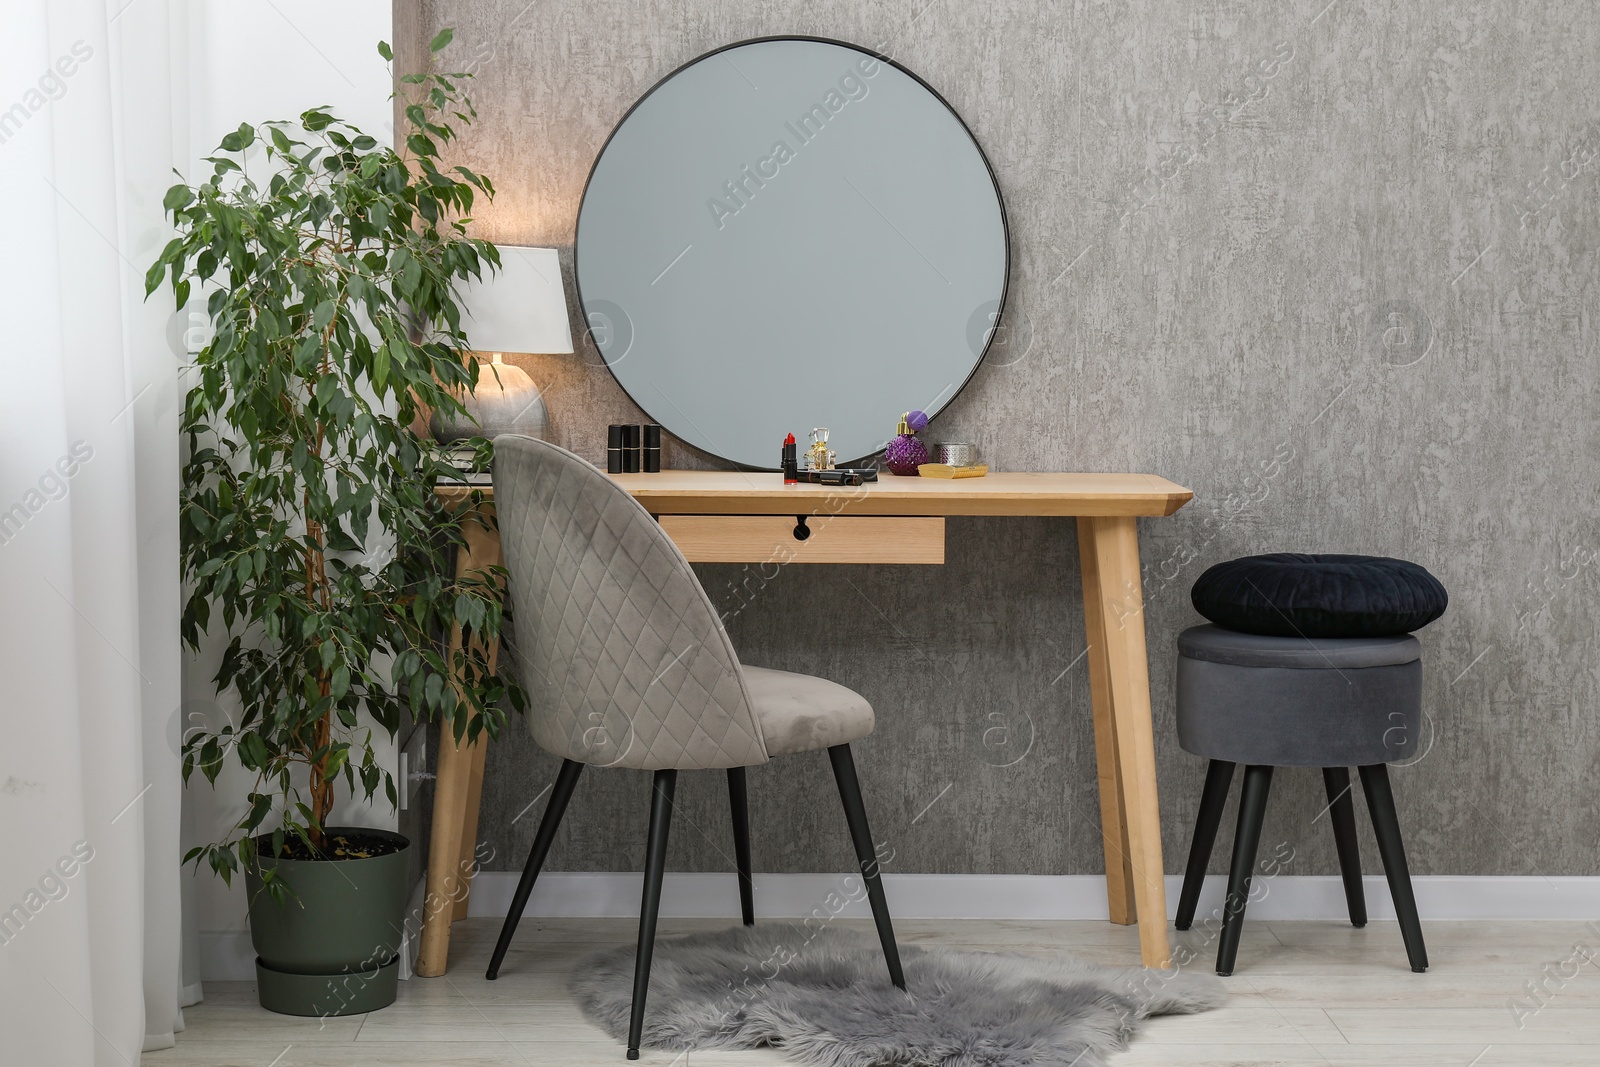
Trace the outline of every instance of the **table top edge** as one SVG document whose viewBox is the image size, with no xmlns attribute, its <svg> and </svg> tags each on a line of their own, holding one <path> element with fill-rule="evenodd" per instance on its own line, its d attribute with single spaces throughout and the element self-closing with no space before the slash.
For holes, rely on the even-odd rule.
<svg viewBox="0 0 1600 1067">
<path fill-rule="evenodd" d="M 927 514 L 959 516 L 1165 517 L 1173 514 L 1194 498 L 1193 491 L 1159 476 L 1141 473 L 1093 472 L 996 472 L 981 479 L 961 480 L 897 478 L 857 487 L 782 484 L 774 472 L 671 471 L 658 474 L 609 475 L 612 480 L 655 514 L 785 514 L 796 508 L 813 510 L 820 505 L 837 514 Z M 435 493 L 444 498 L 464 498 L 475 492 L 492 501 L 493 485 L 436 484 Z M 1071 479 L 1103 480 L 1110 484 L 1103 490 L 1084 485 L 1056 484 Z M 1141 482 L 1139 487 L 1116 483 Z"/>
</svg>

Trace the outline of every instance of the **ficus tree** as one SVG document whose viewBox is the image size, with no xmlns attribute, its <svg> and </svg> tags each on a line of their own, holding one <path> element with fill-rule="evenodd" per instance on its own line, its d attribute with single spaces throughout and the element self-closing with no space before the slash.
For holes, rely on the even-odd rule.
<svg viewBox="0 0 1600 1067">
<path fill-rule="evenodd" d="M 402 78 L 407 131 L 397 152 L 319 106 L 297 121 L 243 125 L 224 137 L 203 183 L 173 185 L 164 198 L 177 232 L 147 273 L 146 295 L 167 284 L 181 309 L 194 291 L 206 293 L 213 337 L 195 358 L 180 424 L 185 443 L 180 504 L 181 559 L 186 588 L 181 637 L 190 649 L 219 628 L 229 639 L 214 682 L 240 699 L 238 723 L 196 730 L 183 740 L 183 778 L 199 769 L 213 785 L 229 757 L 255 775 L 244 813 L 224 840 L 191 849 L 184 862 L 203 859 L 224 878 L 258 858 L 258 837 L 278 855 L 293 838 L 319 854 L 339 782 L 355 794 L 397 800 L 393 776 L 375 758 L 375 729 L 395 735 L 405 716 L 440 720 L 459 738 L 498 730 L 502 698 L 520 709 L 522 694 L 485 653 L 502 629 L 499 568 L 458 578 L 447 564 L 462 521 L 474 521 L 477 494 L 450 508 L 434 492 L 435 479 L 456 474 L 441 445 L 414 431 L 429 408 L 462 413 L 461 395 L 477 386 L 478 365 L 467 351 L 457 287 L 500 263 L 493 244 L 466 235 L 475 199 L 494 196 L 489 179 L 440 158 L 475 115 L 461 74 L 419 73 Z M 282 894 L 271 869 L 261 869 L 266 886 Z M 478 462 L 487 462 L 489 442 L 476 441 Z M 431 43 L 435 54 L 450 42 L 447 30 Z"/>
</svg>

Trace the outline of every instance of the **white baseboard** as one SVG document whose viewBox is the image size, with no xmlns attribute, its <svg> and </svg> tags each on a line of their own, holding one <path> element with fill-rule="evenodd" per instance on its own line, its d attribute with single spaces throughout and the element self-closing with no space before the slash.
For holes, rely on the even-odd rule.
<svg viewBox="0 0 1600 1067">
<path fill-rule="evenodd" d="M 887 874 L 883 877 L 892 915 L 905 918 L 998 919 L 1107 919 L 1108 911 L 1104 879 L 1096 874 L 1059 876 Z M 1600 913 L 1600 877 L 1472 876 L 1421 876 L 1412 878 L 1420 913 L 1425 920 L 1462 919 L 1494 920 L 1591 919 Z M 545 917 L 636 917 L 642 886 L 642 873 L 547 873 L 540 876 L 524 914 Z M 1283 876 L 1257 880 L 1248 917 L 1271 920 L 1348 920 L 1339 876 Z M 830 892 L 849 897 L 841 874 L 756 874 L 755 905 L 758 916 L 800 919 L 825 906 Z M 739 903 L 733 874 L 667 874 L 660 907 L 662 917 L 737 917 Z M 518 876 L 515 872 L 479 872 L 474 882 L 468 913 L 476 917 L 502 917 L 508 912 Z M 1370 918 L 1394 919 L 1394 910 L 1385 878 L 1371 874 L 1364 879 Z M 1196 914 L 1202 917 L 1222 908 L 1226 877 L 1213 874 L 1207 877 Z M 1175 911 L 1182 877 L 1170 874 L 1166 879 L 1169 920 Z M 838 914 L 848 917 L 869 917 L 865 900 L 847 901 Z"/>
<path fill-rule="evenodd" d="M 399 975 L 400 980 L 409 980 L 415 976 L 415 967 L 420 951 L 420 926 L 421 918 L 424 914 L 425 892 L 425 876 L 419 879 L 413 888 L 406 912 L 407 918 L 403 926 L 401 947 L 398 953 L 400 962 Z"/>
<path fill-rule="evenodd" d="M 1104 879 L 1096 874 L 1059 876 L 884 874 L 891 912 L 896 918 L 1105 920 L 1108 916 Z M 1600 876 L 1418 876 L 1412 880 L 1423 920 L 1591 920 L 1600 913 Z M 540 876 L 524 913 L 528 916 L 636 918 L 642 886 L 641 873 L 548 872 Z M 870 917 L 866 902 L 847 899 L 860 894 L 858 881 L 847 887 L 844 874 L 757 874 L 755 905 L 758 918 L 804 918 L 819 908 L 847 917 Z M 1259 880 L 1246 916 L 1251 920 L 1347 920 L 1341 880 L 1336 876 L 1282 876 Z M 738 894 L 733 874 L 678 873 L 666 875 L 660 913 L 664 917 L 738 919 Z M 205 981 L 254 980 L 254 956 L 248 930 L 200 932 L 201 972 Z M 500 918 L 508 912 L 519 874 L 495 871 L 476 875 L 469 903 L 470 916 Z M 1369 915 L 1375 921 L 1395 918 L 1385 878 L 1371 874 L 1364 879 Z M 1197 921 L 1221 912 L 1226 878 L 1208 875 L 1197 911 Z M 1182 877 L 1166 877 L 1169 920 L 1175 910 Z M 405 941 L 402 970 L 408 977 L 415 960 L 417 937 Z M 420 884 L 407 914 L 420 914 Z"/>
<path fill-rule="evenodd" d="M 245 930 L 203 931 L 199 932 L 200 973 L 203 982 L 228 981 L 254 981 L 256 977 L 254 952 L 249 931 Z"/>
</svg>

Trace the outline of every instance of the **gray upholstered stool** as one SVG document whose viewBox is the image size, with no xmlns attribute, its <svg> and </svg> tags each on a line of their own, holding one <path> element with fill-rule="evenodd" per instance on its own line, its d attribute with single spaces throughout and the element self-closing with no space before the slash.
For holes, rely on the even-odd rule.
<svg viewBox="0 0 1600 1067">
<path fill-rule="evenodd" d="M 1180 634 L 1177 682 L 1177 726 L 1181 748 L 1211 760 L 1175 922 L 1180 931 L 1190 928 L 1236 763 L 1246 767 L 1217 962 L 1219 975 L 1233 971 L 1274 766 L 1319 766 L 1323 773 L 1351 922 L 1365 926 L 1366 915 L 1348 767 L 1358 767 L 1412 970 L 1426 971 L 1427 958 L 1385 763 L 1415 754 L 1421 727 L 1421 644 L 1414 636 L 1311 638 L 1256 635 L 1204 624 Z"/>
</svg>

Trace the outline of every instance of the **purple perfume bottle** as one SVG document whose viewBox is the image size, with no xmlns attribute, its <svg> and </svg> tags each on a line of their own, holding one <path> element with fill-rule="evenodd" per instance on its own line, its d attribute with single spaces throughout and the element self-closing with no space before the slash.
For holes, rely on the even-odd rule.
<svg viewBox="0 0 1600 1067">
<path fill-rule="evenodd" d="M 929 461 L 929 454 L 925 445 L 915 436 L 916 432 L 926 428 L 929 420 L 926 414 L 918 409 L 905 413 L 899 422 L 896 437 L 888 443 L 885 452 L 886 465 L 894 475 L 913 476 L 918 475 L 918 468 Z"/>
</svg>

